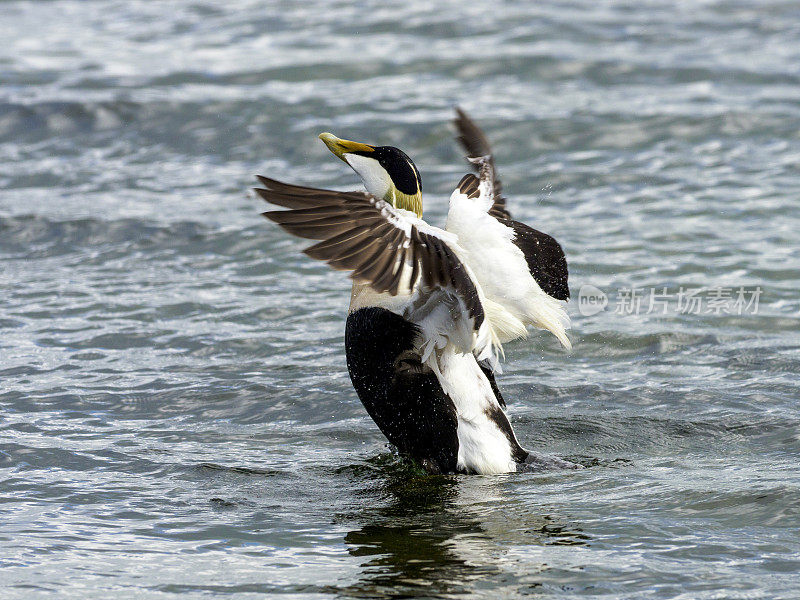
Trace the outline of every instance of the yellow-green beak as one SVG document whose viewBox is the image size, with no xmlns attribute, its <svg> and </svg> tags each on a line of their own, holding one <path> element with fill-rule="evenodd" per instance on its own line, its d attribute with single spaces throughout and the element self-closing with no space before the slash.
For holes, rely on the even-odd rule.
<svg viewBox="0 0 800 600">
<path fill-rule="evenodd" d="M 342 160 L 346 162 L 344 155 L 348 153 L 357 152 L 374 152 L 374 147 L 362 143 L 341 139 L 330 133 L 324 132 L 318 136 L 325 144 L 332 153 Z"/>
</svg>

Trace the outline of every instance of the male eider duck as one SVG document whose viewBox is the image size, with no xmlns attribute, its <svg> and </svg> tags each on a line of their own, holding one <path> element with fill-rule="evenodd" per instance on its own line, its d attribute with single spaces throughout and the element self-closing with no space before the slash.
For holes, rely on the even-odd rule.
<svg viewBox="0 0 800 600">
<path fill-rule="evenodd" d="M 257 193 L 268 202 L 287 209 L 262 213 L 292 234 L 320 241 L 303 251 L 337 269 L 351 271 L 353 284 L 345 337 L 348 370 L 355 389 L 366 410 L 391 443 L 430 472 L 494 474 L 516 471 L 526 466 L 565 468 L 578 466 L 554 457 L 534 455 L 521 447 L 502 408 L 506 407 L 494 377 L 504 342 L 527 335 L 526 325 L 547 329 L 569 348 L 565 330 L 568 320 L 562 301 L 568 298 L 566 260 L 559 244 L 552 238 L 512 219 L 505 207 L 489 144 L 479 128 L 459 109 L 456 123 L 461 141 L 480 176 L 466 175 L 452 194 L 445 231 L 422 221 L 422 188 L 420 173 L 409 157 L 396 147 L 371 145 L 341 139 L 327 132 L 318 136 L 334 154 L 359 174 L 367 191 L 344 192 L 296 186 L 261 176 Z"/>
</svg>

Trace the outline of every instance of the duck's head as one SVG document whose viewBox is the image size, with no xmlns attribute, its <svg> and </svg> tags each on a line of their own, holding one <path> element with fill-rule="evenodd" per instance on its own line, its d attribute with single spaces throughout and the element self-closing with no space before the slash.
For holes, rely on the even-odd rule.
<svg viewBox="0 0 800 600">
<path fill-rule="evenodd" d="M 418 217 L 422 217 L 422 202 L 421 177 L 415 165 L 403 151 L 391 146 L 375 146 L 343 139 L 326 132 L 319 135 L 330 151 L 350 166 L 361 178 L 369 193 L 388 202 L 394 206 L 415 213 Z"/>
</svg>

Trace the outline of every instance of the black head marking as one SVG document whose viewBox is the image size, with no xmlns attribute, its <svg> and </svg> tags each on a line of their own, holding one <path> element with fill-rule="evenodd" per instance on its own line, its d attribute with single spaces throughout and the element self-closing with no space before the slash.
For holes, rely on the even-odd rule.
<svg viewBox="0 0 800 600">
<path fill-rule="evenodd" d="M 402 150 L 391 146 L 376 146 L 373 151 L 357 151 L 353 153 L 375 159 L 389 174 L 397 190 L 408 195 L 414 195 L 422 190 L 420 174 L 413 162 Z"/>
</svg>

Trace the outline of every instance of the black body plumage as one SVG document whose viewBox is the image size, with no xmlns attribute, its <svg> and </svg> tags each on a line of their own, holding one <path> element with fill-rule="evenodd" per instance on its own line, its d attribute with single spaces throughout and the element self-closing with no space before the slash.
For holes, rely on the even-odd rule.
<svg viewBox="0 0 800 600">
<path fill-rule="evenodd" d="M 428 471 L 444 473 L 456 471 L 458 451 L 457 418 L 455 406 L 442 389 L 434 373 L 424 367 L 411 352 L 419 332 L 417 327 L 400 316 L 382 308 L 372 307 L 359 309 L 348 316 L 345 333 L 346 358 L 349 372 L 354 388 L 367 411 L 386 437 L 401 452 L 420 462 Z"/>
<path fill-rule="evenodd" d="M 455 406 L 432 371 L 420 363 L 414 348 L 419 329 L 399 315 L 382 308 L 371 307 L 357 310 L 348 316 L 344 336 L 348 370 L 356 392 L 364 407 L 386 437 L 403 454 L 416 460 L 428 471 L 434 473 L 453 473 L 458 471 L 458 418 Z M 487 410 L 487 415 L 508 440 L 514 460 L 522 464 L 528 457 L 528 452 L 519 445 L 506 415 L 498 405 Z M 481 369 L 489 380 L 500 406 L 506 406 L 489 365 L 480 364 Z"/>
</svg>

